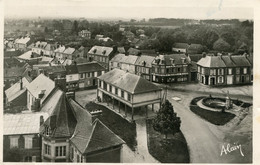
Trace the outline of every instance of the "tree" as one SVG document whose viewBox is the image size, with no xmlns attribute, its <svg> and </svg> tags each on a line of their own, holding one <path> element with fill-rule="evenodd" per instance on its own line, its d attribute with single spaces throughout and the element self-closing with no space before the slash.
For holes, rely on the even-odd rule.
<svg viewBox="0 0 260 165">
<path fill-rule="evenodd" d="M 73 22 L 72 33 L 76 33 L 77 34 L 79 30 L 78 27 L 78 22 L 76 20 Z"/>
<path fill-rule="evenodd" d="M 3 155 L 3 161 L 6 162 L 18 162 L 22 161 L 22 157 L 23 151 L 22 153 L 21 149 L 17 148 L 13 148 L 9 149 L 4 148 Z"/>
<path fill-rule="evenodd" d="M 167 99 L 163 105 L 162 103 L 162 106 L 153 122 L 153 126 L 154 130 L 159 132 L 163 134 L 165 134 L 165 138 L 167 139 L 167 135 L 170 134 L 174 134 L 181 131 L 180 130 L 181 121 L 179 117 L 177 117 L 177 115 L 174 111 L 172 104 L 171 104 Z"/>
<path fill-rule="evenodd" d="M 230 51 L 230 46 L 227 42 L 220 38 L 220 39 L 217 40 L 213 45 L 213 49 L 220 52 L 224 51 L 225 52 Z"/>
</svg>

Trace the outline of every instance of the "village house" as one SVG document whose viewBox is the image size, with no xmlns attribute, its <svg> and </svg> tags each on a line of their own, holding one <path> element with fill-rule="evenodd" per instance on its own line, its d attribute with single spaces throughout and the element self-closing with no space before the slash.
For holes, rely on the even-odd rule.
<svg viewBox="0 0 260 165">
<path fill-rule="evenodd" d="M 17 38 L 14 43 L 14 46 L 16 50 L 25 51 L 26 51 L 27 47 L 30 43 L 31 39 L 28 37 L 20 37 L 22 38 Z"/>
<path fill-rule="evenodd" d="M 161 83 L 180 82 L 189 82 L 190 80 L 190 64 L 191 62 L 190 57 L 184 54 L 172 54 L 170 55 L 157 55 L 152 63 L 152 81 L 155 82 Z"/>
<path fill-rule="evenodd" d="M 198 76 L 197 74 L 198 80 L 199 82 L 205 85 L 215 86 L 226 85 L 247 84 L 251 83 L 253 79 L 253 66 L 253 57 L 248 55 L 224 55 L 216 56 L 212 55 L 208 55 L 203 58 L 197 62 L 198 72 Z"/>
<path fill-rule="evenodd" d="M 62 53 L 62 58 L 64 59 L 68 59 L 72 60 L 78 57 L 79 54 L 78 50 L 77 50 L 74 48 L 69 47 L 65 49 Z"/>
<path fill-rule="evenodd" d="M 155 57 L 146 55 L 141 55 L 136 61 L 135 63 L 136 69 L 135 75 L 136 74 L 149 81 L 152 81 L 152 62 L 154 61 Z"/>
<path fill-rule="evenodd" d="M 106 70 L 105 68 L 98 63 L 96 62 L 91 62 L 89 63 L 77 64 L 77 66 L 79 77 L 79 89 L 85 89 L 83 88 L 93 87 L 97 86 L 97 77 L 104 74 Z"/>
<path fill-rule="evenodd" d="M 44 54 L 44 50 L 45 46 L 49 43 L 45 42 L 37 41 L 36 43 L 32 43 L 30 46 L 32 45 L 32 52 L 36 53 L 43 56 Z"/>
<path fill-rule="evenodd" d="M 54 51 L 54 56 L 58 59 L 60 60 L 63 59 L 63 54 L 61 54 L 65 51 L 66 47 L 63 45 L 57 45 L 57 47 Z"/>
<path fill-rule="evenodd" d="M 38 64 L 40 60 L 41 61 L 42 60 L 42 56 L 38 54 L 31 51 L 28 51 L 17 57 L 17 59 L 21 62 L 26 62 L 30 64 Z"/>
<path fill-rule="evenodd" d="M 201 54 L 203 51 L 203 46 L 201 44 L 185 43 L 175 43 L 173 46 L 172 51 L 176 53 L 181 53 L 196 54 Z"/>
<path fill-rule="evenodd" d="M 33 70 L 35 70 L 37 74 L 37 76 L 43 73 L 44 75 L 48 77 L 52 80 L 54 81 L 57 78 L 66 78 L 66 70 L 64 66 L 62 65 L 44 65 L 46 66 L 40 65 L 34 65 L 33 68 Z"/>
<path fill-rule="evenodd" d="M 114 110 L 114 105 L 118 105 L 120 113 L 120 104 L 125 106 L 124 107 L 125 116 L 127 116 L 127 111 L 129 110 L 131 114 L 131 119 L 134 120 L 134 111 L 141 111 L 141 107 L 145 107 L 146 111 L 146 117 L 148 112 L 147 106 L 152 104 L 152 109 L 154 112 L 154 104 L 161 104 L 161 90 L 163 90 L 152 83 L 134 74 L 133 74 L 116 68 L 98 77 L 98 84 L 97 95 L 98 99 L 102 102 L 112 103 Z"/>
<path fill-rule="evenodd" d="M 79 36 L 87 39 L 91 39 L 91 32 L 87 30 L 83 30 L 79 32 L 78 33 Z"/>
<path fill-rule="evenodd" d="M 135 34 L 130 31 L 124 31 L 123 34 L 127 39 L 132 40 L 135 36 Z"/>
<path fill-rule="evenodd" d="M 23 77 L 17 82 L 5 91 L 5 97 L 6 95 L 5 101 L 6 105 L 11 108 L 18 107 L 26 107 L 27 105 L 27 93 L 26 86 L 32 81 L 31 79 L 27 77 Z"/>
<path fill-rule="evenodd" d="M 26 86 L 27 90 L 27 107 L 29 111 L 39 111 L 41 106 L 43 105 L 45 101 L 55 88 L 55 83 L 51 79 L 47 77 L 43 74 L 40 74 L 39 76 L 34 79 L 31 83 Z"/>
<path fill-rule="evenodd" d="M 78 81 L 79 83 L 79 76 L 78 69 L 76 64 L 72 65 L 67 65 L 65 66 L 66 72 L 66 85 L 68 90 L 77 90 L 79 86 Z"/>
<path fill-rule="evenodd" d="M 80 58 L 87 58 L 87 55 L 89 48 L 81 46 L 78 50 L 78 54 Z"/>
<path fill-rule="evenodd" d="M 88 55 L 88 59 L 91 63 L 91 61 L 96 61 L 98 62 L 107 69 L 109 68 L 109 62 L 114 56 L 117 49 L 117 48 L 108 47 L 100 46 L 94 46 L 89 50 Z"/>
<path fill-rule="evenodd" d="M 135 63 L 138 58 L 138 56 L 133 55 L 117 54 L 110 60 L 110 65 L 109 70 L 111 70 L 115 68 L 117 68 L 131 73 L 135 74 Z"/>
<path fill-rule="evenodd" d="M 41 138 L 39 135 L 40 126 L 43 122 L 43 118 L 46 117 L 46 114 L 39 112 L 35 113 L 30 113 L 8 114 L 4 114 L 3 117 L 4 122 L 3 133 L 3 139 L 4 149 L 3 153 L 4 161 L 12 161 L 15 159 L 21 162 L 41 162 Z M 20 156 L 18 157 L 12 158 L 11 154 L 15 152 L 17 156 L 18 155 Z"/>
</svg>

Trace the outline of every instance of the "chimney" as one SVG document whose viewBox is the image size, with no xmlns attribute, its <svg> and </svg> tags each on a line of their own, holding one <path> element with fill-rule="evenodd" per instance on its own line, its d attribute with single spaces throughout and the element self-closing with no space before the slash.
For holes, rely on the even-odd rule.
<svg viewBox="0 0 260 165">
<path fill-rule="evenodd" d="M 20 79 L 20 90 L 24 89 L 23 88 L 22 76 Z"/>
<path fill-rule="evenodd" d="M 182 63 L 184 64 L 186 61 L 186 59 L 185 58 L 181 58 Z"/>
<path fill-rule="evenodd" d="M 44 122 L 44 118 L 41 114 L 40 119 L 40 127 Z"/>
<path fill-rule="evenodd" d="M 39 100 L 40 99 L 43 98 L 44 94 L 45 94 L 45 90 L 41 90 L 41 91 L 38 95 Z"/>
</svg>

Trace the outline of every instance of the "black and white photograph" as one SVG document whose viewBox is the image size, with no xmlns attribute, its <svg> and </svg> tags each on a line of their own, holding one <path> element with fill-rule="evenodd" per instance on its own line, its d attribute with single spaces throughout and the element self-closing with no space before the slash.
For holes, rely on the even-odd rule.
<svg viewBox="0 0 260 165">
<path fill-rule="evenodd" d="M 255 48 L 255 26 L 254 1 L 241 1 L 237 4 L 235 0 L 214 0 L 186 1 L 124 0 L 7 0 L 3 2 L 3 33 L 2 44 L 3 88 L 2 139 L 2 162 L 35 162 L 95 163 L 196 163 L 255 164 L 255 153 L 253 123 L 257 107 L 253 106 L 256 92 L 255 83 L 259 81 L 259 75 L 255 72 L 257 66 Z M 260 124 L 260 116 L 256 120 Z"/>
</svg>

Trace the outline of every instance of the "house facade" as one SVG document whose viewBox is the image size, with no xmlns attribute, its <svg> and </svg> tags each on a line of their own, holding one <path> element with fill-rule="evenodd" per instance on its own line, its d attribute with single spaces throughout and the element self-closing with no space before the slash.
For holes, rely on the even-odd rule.
<svg viewBox="0 0 260 165">
<path fill-rule="evenodd" d="M 32 40 L 28 37 L 23 37 L 16 39 L 14 43 L 14 46 L 16 50 L 25 51 L 26 51 L 27 47 L 30 43 L 30 40 Z"/>
<path fill-rule="evenodd" d="M 79 77 L 79 89 L 84 89 L 89 87 L 93 87 L 97 86 L 97 77 L 104 74 L 106 71 L 106 69 L 98 63 L 96 62 L 90 62 L 92 63 L 77 64 L 77 66 Z"/>
<path fill-rule="evenodd" d="M 197 65 L 198 69 L 198 73 L 197 77 L 199 82 L 205 85 L 214 86 L 229 85 L 250 84 L 253 80 L 252 71 L 253 65 L 252 61 L 253 56 L 243 55 L 223 55 L 217 56 L 211 55 L 207 55 L 207 56 L 198 61 Z"/>
<path fill-rule="evenodd" d="M 89 39 L 91 38 L 91 32 L 87 30 L 83 30 L 79 32 L 78 33 L 79 36 L 84 38 Z"/>
<path fill-rule="evenodd" d="M 138 58 L 138 56 L 130 55 L 120 54 L 118 54 L 114 56 L 110 61 L 110 65 L 109 69 L 111 70 L 115 68 L 121 69 L 125 71 L 127 71 L 131 73 L 135 74 L 135 63 Z"/>
<path fill-rule="evenodd" d="M 190 80 L 190 64 L 191 60 L 190 60 L 189 56 L 188 56 L 184 54 L 173 54 L 169 55 L 157 55 L 152 63 L 152 81 L 155 82 L 162 83 L 181 82 L 189 82 Z"/>
<path fill-rule="evenodd" d="M 66 72 L 66 85 L 68 90 L 77 90 L 79 87 L 79 75 L 77 66 L 74 63 L 73 65 L 69 65 L 65 66 Z"/>
<path fill-rule="evenodd" d="M 149 81 L 152 81 L 152 62 L 154 61 L 155 57 L 151 56 L 143 55 L 141 55 L 137 60 L 135 63 L 136 69 L 135 75 L 136 74 Z"/>
</svg>

